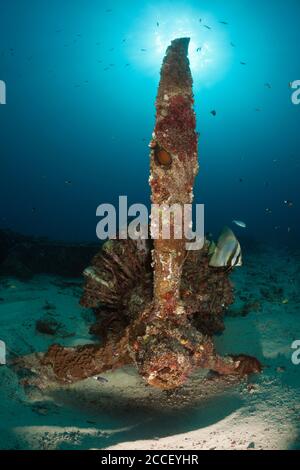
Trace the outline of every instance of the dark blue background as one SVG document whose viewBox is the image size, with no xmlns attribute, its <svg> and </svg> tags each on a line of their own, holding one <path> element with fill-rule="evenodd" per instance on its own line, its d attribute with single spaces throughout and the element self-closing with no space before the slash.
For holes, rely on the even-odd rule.
<svg viewBox="0 0 300 470">
<path fill-rule="evenodd" d="M 200 171 L 195 187 L 196 201 L 206 204 L 206 229 L 216 232 L 234 219 L 244 220 L 248 224 L 247 234 L 259 240 L 276 240 L 281 243 L 296 243 L 299 236 L 300 107 L 292 104 L 289 82 L 300 78 L 299 48 L 300 44 L 300 4 L 298 0 L 226 0 L 173 2 L 169 11 L 163 1 L 146 2 L 142 0 L 119 1 L 73 0 L 0 0 L 0 79 L 7 82 L 7 106 L 0 106 L 0 227 L 7 227 L 24 233 L 42 235 L 64 240 L 91 240 L 95 238 L 96 208 L 102 202 L 116 203 L 119 195 L 128 195 L 130 203 L 141 202 L 149 203 L 148 173 L 149 169 L 148 145 L 154 124 L 154 104 L 159 76 L 159 64 L 150 71 L 132 52 L 136 48 L 137 54 L 144 47 L 143 26 L 168 27 L 181 12 L 213 18 L 211 35 L 215 29 L 225 28 L 226 40 L 235 44 L 229 64 L 220 78 L 211 76 L 211 83 L 202 84 L 195 75 L 195 96 L 198 130 L 201 135 L 199 146 Z M 287 198 L 295 203 L 290 209 L 284 204 Z M 147 43 L 146 55 L 151 53 L 151 44 Z M 220 25 L 219 20 L 227 20 L 230 25 Z M 209 112 L 214 109 L 218 112 L 215 118 Z M 272 208 L 272 214 L 267 214 L 265 208 Z M 271 90 L 264 84 L 271 83 Z"/>
</svg>

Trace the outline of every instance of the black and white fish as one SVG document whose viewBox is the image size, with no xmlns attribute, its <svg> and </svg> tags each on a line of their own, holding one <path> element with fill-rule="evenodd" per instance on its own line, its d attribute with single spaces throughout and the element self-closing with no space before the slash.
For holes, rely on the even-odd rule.
<svg viewBox="0 0 300 470">
<path fill-rule="evenodd" d="M 214 267 L 226 267 L 230 268 L 236 266 L 242 266 L 242 257 L 241 248 L 239 243 L 233 232 L 230 228 L 226 227 L 225 226 L 218 240 L 217 245 L 210 259 L 209 266 Z"/>
<path fill-rule="evenodd" d="M 98 376 L 94 376 L 93 378 L 99 382 L 102 383 L 108 383 L 108 379 L 104 378 L 106 377 Z"/>
</svg>

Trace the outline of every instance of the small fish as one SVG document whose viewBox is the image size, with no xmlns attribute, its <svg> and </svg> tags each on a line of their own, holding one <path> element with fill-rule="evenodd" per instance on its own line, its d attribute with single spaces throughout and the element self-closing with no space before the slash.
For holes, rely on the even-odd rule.
<svg viewBox="0 0 300 470">
<path fill-rule="evenodd" d="M 214 117 L 215 116 L 217 115 L 217 112 L 214 110 L 212 110 L 211 113 Z"/>
<path fill-rule="evenodd" d="M 234 43 L 232 42 L 229 44 L 233 47 L 236 47 Z"/>
<path fill-rule="evenodd" d="M 146 52 L 147 50 L 143 48 L 141 50 L 142 52 Z"/>
<path fill-rule="evenodd" d="M 285 299 L 282 301 L 282 305 L 283 304 L 285 305 L 289 303 L 289 299 Z"/>
<path fill-rule="evenodd" d="M 246 65 L 246 63 L 242 61 L 239 63 L 242 65 Z"/>
<path fill-rule="evenodd" d="M 65 184 L 67 185 L 71 185 L 72 183 L 72 181 L 70 180 L 65 180 Z"/>
<path fill-rule="evenodd" d="M 35 213 L 36 212 L 36 208 L 34 207 L 32 207 L 31 210 L 32 213 Z"/>
<path fill-rule="evenodd" d="M 94 379 L 101 383 L 108 383 L 108 379 L 105 378 L 101 376 L 94 376 Z"/>
<path fill-rule="evenodd" d="M 203 26 L 207 29 L 210 30 L 213 28 L 209 27 L 211 26 L 205 25 Z"/>
<path fill-rule="evenodd" d="M 242 228 L 247 228 L 247 226 L 245 222 L 238 220 L 233 220 L 233 223 L 238 226 Z"/>
<path fill-rule="evenodd" d="M 104 12 L 108 13 L 112 12 L 112 9 L 106 9 L 106 11 Z"/>
<path fill-rule="evenodd" d="M 289 234 L 291 231 L 291 227 L 287 227 L 289 228 L 287 230 Z"/>
<path fill-rule="evenodd" d="M 266 208 L 265 211 L 266 213 L 271 214 L 272 214 L 272 210 L 270 208 Z"/>
<path fill-rule="evenodd" d="M 201 23 L 202 22 L 202 18 L 199 18 L 199 22 Z"/>
<path fill-rule="evenodd" d="M 293 202 L 289 200 L 285 200 L 284 203 L 286 205 L 289 207 L 293 207 Z"/>
<path fill-rule="evenodd" d="M 265 87 L 266 87 L 270 89 L 272 88 L 271 84 L 269 83 L 265 83 Z"/>
<path fill-rule="evenodd" d="M 242 183 L 243 183 L 243 178 L 239 178 L 239 182 Z"/>
<path fill-rule="evenodd" d="M 0 340 L 0 365 L 6 365 L 6 345 L 4 341 Z"/>
<path fill-rule="evenodd" d="M 218 240 L 217 245 L 208 265 L 214 267 L 226 267 L 231 268 L 235 266 L 242 266 L 242 257 L 241 248 L 239 243 L 233 232 L 229 227 L 225 227 L 222 232 Z"/>
<path fill-rule="evenodd" d="M 220 21 L 219 23 L 224 25 L 228 25 L 228 22 L 224 21 Z"/>
<path fill-rule="evenodd" d="M 160 25 L 159 22 L 156 23 L 157 27 L 161 26 Z"/>
<path fill-rule="evenodd" d="M 202 47 L 198 47 L 196 50 L 196 52 L 200 52 L 202 49 Z"/>
</svg>

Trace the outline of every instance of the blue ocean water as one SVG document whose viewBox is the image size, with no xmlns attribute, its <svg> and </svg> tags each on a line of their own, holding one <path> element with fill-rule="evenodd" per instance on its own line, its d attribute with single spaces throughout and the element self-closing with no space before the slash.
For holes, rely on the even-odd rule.
<svg viewBox="0 0 300 470">
<path fill-rule="evenodd" d="M 0 235 L 4 234 L 0 278 L 0 339 L 6 343 L 8 363 L 0 367 L 0 449 L 102 448 L 132 441 L 131 448 L 137 448 L 136 440 L 151 439 L 150 446 L 195 448 L 300 449 L 299 405 L 300 369 L 292 360 L 292 343 L 300 338 L 299 306 L 300 300 L 299 240 L 300 106 L 292 103 L 292 82 L 299 80 L 300 0 L 189 0 L 185 1 L 149 0 L 0 0 L 0 81 L 6 84 L 6 104 L 0 106 Z M 79 306 L 83 279 L 62 277 L 61 260 L 54 275 L 49 253 L 40 275 L 39 264 L 44 254 L 39 245 L 35 249 L 19 240 L 14 252 L 5 239 L 7 229 L 23 234 L 70 242 L 96 241 L 96 208 L 103 203 L 118 205 L 118 196 L 127 195 L 129 204 L 143 203 L 150 207 L 149 168 L 149 143 L 155 122 L 155 102 L 162 58 L 171 40 L 182 36 L 191 38 L 189 53 L 193 77 L 199 148 L 200 171 L 195 184 L 195 203 L 205 203 L 205 230 L 216 236 L 224 225 L 231 225 L 241 242 L 245 260 L 243 268 L 234 270 L 235 303 L 226 312 L 226 331 L 214 339 L 218 353 L 223 355 L 244 353 L 257 357 L 263 365 L 263 372 L 223 391 L 196 376 L 176 397 L 184 409 L 178 410 L 166 393 L 146 387 L 135 370 L 108 372 L 103 382 L 90 379 L 73 387 L 51 391 L 28 391 L 11 365 L 12 358 L 46 350 L 54 341 L 69 346 L 96 342 L 89 329 L 94 320 L 93 312 Z M 36 324 L 45 320 L 59 327 L 55 334 L 39 331 Z M 160 438 L 172 437 L 180 434 L 179 441 L 158 442 Z M 33 269 L 28 275 L 25 264 L 31 256 Z M 245 222 L 247 229 L 233 225 L 233 219 Z"/>
<path fill-rule="evenodd" d="M 154 125 L 155 101 L 161 62 L 165 49 L 171 40 L 182 35 L 191 37 L 190 53 L 194 84 L 197 129 L 200 133 L 199 150 L 200 171 L 195 188 L 196 201 L 206 205 L 206 230 L 216 233 L 235 218 L 247 222 L 247 236 L 260 241 L 272 240 L 285 245 L 297 243 L 299 235 L 299 174 L 300 168 L 299 141 L 300 107 L 292 104 L 289 83 L 300 78 L 298 51 L 300 40 L 299 18 L 300 6 L 298 0 L 255 1 L 251 0 L 177 1 L 70 1 L 2 0 L 0 14 L 0 77 L 7 85 L 7 105 L 0 105 L 0 227 L 51 238 L 76 241 L 95 240 L 96 207 L 103 202 L 117 204 L 119 195 L 127 195 L 130 203 L 140 202 L 149 205 L 149 142 Z M 293 205 L 284 204 L 285 200 L 291 201 Z"/>
</svg>

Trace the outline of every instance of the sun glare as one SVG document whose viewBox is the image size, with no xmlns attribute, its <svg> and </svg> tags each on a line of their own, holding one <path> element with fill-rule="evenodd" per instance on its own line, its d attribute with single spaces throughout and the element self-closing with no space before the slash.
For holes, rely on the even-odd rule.
<svg viewBox="0 0 300 470">
<path fill-rule="evenodd" d="M 162 5 L 158 8 L 151 7 L 142 15 L 134 26 L 129 52 L 131 59 L 140 67 L 152 74 L 156 74 L 159 70 L 166 49 L 173 39 L 180 37 L 190 37 L 189 58 L 195 83 L 199 82 L 208 84 L 219 80 L 227 70 L 231 58 L 230 43 L 227 34 L 226 28 L 209 14 L 183 7 L 176 7 L 176 3 Z"/>
</svg>

